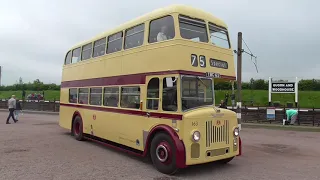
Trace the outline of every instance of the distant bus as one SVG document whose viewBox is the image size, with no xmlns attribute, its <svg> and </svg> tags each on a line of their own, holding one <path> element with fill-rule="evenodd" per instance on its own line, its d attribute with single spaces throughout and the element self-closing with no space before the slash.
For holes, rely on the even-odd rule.
<svg viewBox="0 0 320 180">
<path fill-rule="evenodd" d="M 191 7 L 180 5 L 173 5 L 168 7 L 162 8 L 135 19 L 73 47 L 66 54 L 62 75 L 59 125 L 71 131 L 72 135 L 78 140 L 86 139 L 101 143 L 137 155 L 150 157 L 156 169 L 164 174 L 174 174 L 177 170 L 191 165 L 217 161 L 226 163 L 241 154 L 241 143 L 236 115 L 233 111 L 216 107 L 214 92 L 214 81 L 225 81 L 232 82 L 236 79 L 233 53 L 226 24 L 221 20 L 206 12 Z"/>
</svg>

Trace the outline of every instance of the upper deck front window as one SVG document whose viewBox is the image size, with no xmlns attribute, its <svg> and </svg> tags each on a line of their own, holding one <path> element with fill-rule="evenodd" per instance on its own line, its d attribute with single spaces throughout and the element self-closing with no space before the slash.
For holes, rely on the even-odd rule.
<svg viewBox="0 0 320 180">
<path fill-rule="evenodd" d="M 207 105 L 212 105 L 213 103 L 213 97 L 212 80 L 208 78 L 199 77 L 195 76 L 182 76 L 182 92 L 181 96 L 182 104 L 182 110 L 185 111 L 194 108 Z"/>
<path fill-rule="evenodd" d="M 211 43 L 216 46 L 229 49 L 230 47 L 228 35 L 227 30 L 223 28 L 217 26 L 212 23 L 209 23 L 209 27 Z"/>
<path fill-rule="evenodd" d="M 161 18 L 153 20 L 150 22 L 149 37 L 149 43 L 151 43 L 163 41 L 173 39 L 175 35 L 174 24 L 174 20 L 172 16 L 166 16 Z"/>
<path fill-rule="evenodd" d="M 207 32 L 206 25 L 205 21 L 198 19 L 187 17 L 188 16 L 179 15 L 179 25 L 181 37 L 185 39 L 189 39 L 193 41 L 200 42 L 208 42 L 208 37 Z"/>
</svg>

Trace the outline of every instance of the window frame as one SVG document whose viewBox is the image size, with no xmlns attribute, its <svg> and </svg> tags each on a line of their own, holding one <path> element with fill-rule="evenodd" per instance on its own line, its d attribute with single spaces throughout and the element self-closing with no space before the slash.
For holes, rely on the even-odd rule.
<svg viewBox="0 0 320 180">
<path fill-rule="evenodd" d="M 208 43 L 210 42 L 208 32 L 208 25 L 206 21 L 206 20 L 198 18 L 194 18 L 184 14 L 178 14 L 178 22 L 177 22 L 178 24 L 179 34 L 182 39 L 188 40 L 193 42 L 202 43 Z M 180 19 L 182 19 L 189 22 L 189 23 L 192 22 L 197 24 L 190 24 L 194 26 L 194 25 L 198 25 L 200 24 L 204 25 L 205 32 L 206 36 L 206 41 L 193 41 L 192 39 L 188 39 L 183 37 L 181 32 Z M 183 22 L 184 24 L 186 23 L 184 22 Z M 199 25 L 198 27 L 200 27 Z M 203 28 L 202 26 L 201 28 Z"/>
<path fill-rule="evenodd" d="M 150 77 L 150 78 L 146 87 L 146 97 L 145 95 L 146 103 L 146 107 L 145 105 L 146 110 L 151 111 L 159 111 L 160 109 L 160 105 L 161 101 L 160 101 L 162 93 L 161 92 L 161 84 L 162 78 L 155 76 L 157 77 Z M 158 79 L 158 97 L 152 98 L 154 97 L 148 97 L 149 87 L 149 83 L 154 79 Z M 158 108 L 156 109 L 149 109 L 148 106 L 148 100 L 157 100 L 158 102 Z"/>
<path fill-rule="evenodd" d="M 65 61 L 64 64 L 66 65 L 70 64 L 71 64 L 72 54 L 72 50 L 70 50 L 66 53 L 65 57 Z M 70 59 L 68 64 L 67 63 L 67 59 L 69 54 L 70 55 Z"/>
<path fill-rule="evenodd" d="M 122 31 L 118 31 L 117 33 L 112 34 L 107 37 L 106 54 L 110 54 L 118 52 L 123 50 L 124 42 L 124 34 L 123 29 Z M 109 47 L 109 43 L 111 43 L 120 39 L 121 39 L 121 46 L 120 50 L 116 51 L 108 52 L 110 45 Z M 109 39 L 118 34 L 121 33 L 121 38 L 117 38 L 112 40 Z"/>
<path fill-rule="evenodd" d="M 145 38 L 144 38 L 146 30 L 145 31 L 146 27 L 146 26 L 144 22 L 139 24 L 126 29 L 124 32 L 123 41 L 123 50 L 126 50 L 138 47 L 143 46 L 145 41 Z M 126 48 L 126 41 L 127 37 L 133 36 L 142 32 L 143 34 L 142 38 L 143 37 L 141 45 L 136 46 L 132 47 Z M 136 32 L 135 33 L 134 29 L 140 26 L 143 26 L 143 30 L 138 31 Z M 133 30 L 134 32 L 131 34 L 127 35 L 128 31 L 131 31 L 129 30 Z"/>
<path fill-rule="evenodd" d="M 231 47 L 230 39 L 228 30 L 224 27 L 223 27 L 211 22 L 208 22 L 208 29 L 210 41 L 209 41 L 211 45 L 213 45 L 220 48 L 226 49 L 230 49 Z M 211 32 L 211 28 L 213 28 L 217 29 L 221 31 L 224 31 L 227 37 L 228 46 L 230 47 L 227 48 L 223 47 L 212 44 L 213 42 L 212 43 Z"/>
<path fill-rule="evenodd" d="M 175 18 L 170 14 L 169 15 L 165 15 L 157 18 L 155 19 L 150 20 L 149 22 L 148 35 L 147 34 L 148 38 L 148 44 L 158 43 L 157 42 L 159 41 L 151 42 L 150 43 L 150 38 L 151 26 L 152 22 L 158 20 L 168 17 L 171 17 L 173 21 L 173 30 L 174 30 L 173 32 L 174 34 L 172 38 L 170 39 L 165 40 L 163 41 L 168 41 L 176 38 L 176 34 L 177 34 L 175 26 L 176 26 Z M 160 42 L 162 42 L 161 40 Z"/>
<path fill-rule="evenodd" d="M 178 77 L 175 75 L 166 75 L 161 78 L 161 107 L 161 109 L 160 110 L 164 112 L 173 113 L 175 113 L 180 112 L 181 106 L 179 100 L 179 98 L 180 94 L 179 94 L 181 87 L 181 80 L 180 82 L 181 77 L 179 75 Z M 167 80 L 165 79 L 169 77 L 174 78 L 176 78 L 176 82 L 175 80 L 176 86 L 176 90 L 177 100 L 176 98 L 177 105 L 177 109 L 174 111 L 165 110 L 163 109 L 164 105 L 163 107 L 164 99 L 164 85 L 165 83 L 163 82 Z"/>
<path fill-rule="evenodd" d="M 82 46 L 81 53 L 81 61 L 91 59 L 92 58 L 93 50 L 93 43 L 91 42 L 89 43 L 88 43 Z M 90 57 L 86 59 L 83 59 L 83 52 L 88 51 L 91 50 L 90 53 Z M 86 45 L 87 46 L 90 45 L 91 45 L 89 50 L 89 47 L 88 49 L 84 49 Z"/>
<path fill-rule="evenodd" d="M 120 93 L 119 106 L 120 108 L 129 109 L 140 110 L 140 105 L 141 107 L 140 103 L 141 99 L 141 86 L 139 85 L 132 85 L 128 86 L 121 86 L 119 90 L 120 90 L 119 93 Z M 139 90 L 139 95 L 138 93 L 139 97 L 139 106 L 138 108 L 124 107 L 122 105 L 122 96 L 123 98 L 122 94 L 123 96 L 122 89 L 125 88 L 138 88 Z M 135 96 L 137 95 L 133 95 L 131 96 Z"/>
<path fill-rule="evenodd" d="M 78 47 L 72 50 L 71 60 L 70 64 L 74 64 L 80 62 L 81 60 L 81 51 L 82 47 L 80 47 L 82 46 Z M 72 59 L 74 56 L 73 55 L 75 50 L 76 50 L 79 49 L 79 56 L 77 62 L 72 63 Z"/>
<path fill-rule="evenodd" d="M 92 51 L 92 56 L 91 54 L 92 58 L 96 58 L 102 56 L 106 54 L 107 41 L 107 37 L 102 37 L 104 38 L 100 38 L 94 41 L 93 40 Z M 95 48 L 100 46 L 104 45 L 105 45 L 103 52 L 104 52 L 103 54 L 96 56 L 95 55 Z M 105 40 L 104 43 L 97 45 L 95 45 L 96 43 L 104 39 Z"/>
<path fill-rule="evenodd" d="M 212 87 L 211 85 L 212 91 L 212 100 L 213 104 L 211 105 L 205 105 L 192 108 L 186 109 L 188 110 L 183 110 L 182 106 L 183 90 L 183 77 L 193 77 L 191 78 L 198 77 L 194 75 L 180 75 L 180 98 L 181 106 L 180 104 L 181 110 L 182 113 L 186 112 L 196 109 L 206 106 L 211 106 L 215 104 L 215 87 L 214 83 L 215 83 L 213 79 L 208 77 L 203 76 L 197 76 L 199 77 L 203 79 L 211 80 L 212 82 L 211 81 L 212 85 L 211 83 Z"/>
<path fill-rule="evenodd" d="M 102 105 L 103 91 L 102 87 L 90 87 L 89 90 L 89 102 L 88 103 L 89 105 L 100 106 Z M 100 89 L 101 91 L 100 96 L 101 94 L 100 103 L 101 104 L 93 104 L 91 100 L 92 99 L 91 94 L 92 96 L 92 89 Z M 96 93 L 94 94 L 98 94 L 100 93 Z"/>
<path fill-rule="evenodd" d="M 108 87 L 103 87 L 103 99 L 102 106 L 107 107 L 113 107 L 115 108 L 120 107 L 120 86 L 106 86 Z M 118 96 L 116 96 L 117 98 L 117 106 L 113 106 L 105 105 L 105 93 L 106 95 L 105 90 L 106 88 L 110 88 L 111 90 L 111 88 L 118 89 L 118 93 L 116 95 Z M 111 94 L 115 94 L 116 93 L 109 93 Z"/>
<path fill-rule="evenodd" d="M 78 88 L 78 104 L 89 105 L 89 100 L 90 88 L 86 87 L 82 88 Z M 87 94 L 88 98 L 87 96 L 87 103 L 80 103 L 80 90 L 83 89 L 87 89 L 88 91 L 89 92 L 83 94 Z"/>
<path fill-rule="evenodd" d="M 69 91 L 68 98 L 68 103 L 75 104 L 79 103 L 78 102 L 78 88 L 69 88 L 69 89 L 68 93 Z M 70 98 L 71 92 L 70 94 L 71 90 L 75 90 L 76 92 L 76 101 L 74 102 L 70 102 Z"/>
</svg>

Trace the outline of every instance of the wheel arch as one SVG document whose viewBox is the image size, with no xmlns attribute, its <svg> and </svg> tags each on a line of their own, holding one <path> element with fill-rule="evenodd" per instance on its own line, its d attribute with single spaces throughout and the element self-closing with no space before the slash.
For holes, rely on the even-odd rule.
<svg viewBox="0 0 320 180">
<path fill-rule="evenodd" d="M 146 142 L 146 146 L 145 146 L 143 155 L 146 156 L 150 153 L 150 149 L 151 143 L 156 134 L 163 132 L 170 136 L 173 141 L 174 144 L 177 152 L 176 153 L 176 163 L 178 168 L 185 168 L 186 166 L 186 157 L 185 148 L 184 144 L 182 140 L 180 140 L 178 135 L 173 128 L 167 125 L 165 125 L 161 124 L 163 125 L 158 125 L 152 128 L 148 134 L 148 136 Z"/>
</svg>

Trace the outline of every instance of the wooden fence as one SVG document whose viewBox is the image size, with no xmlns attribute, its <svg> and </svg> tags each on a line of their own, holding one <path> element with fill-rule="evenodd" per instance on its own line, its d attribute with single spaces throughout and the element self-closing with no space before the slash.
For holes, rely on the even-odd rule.
<svg viewBox="0 0 320 180">
<path fill-rule="evenodd" d="M 285 111 L 288 108 L 284 107 L 280 108 L 276 108 L 276 116 L 275 120 L 267 120 L 267 112 L 266 107 L 248 107 L 246 106 L 242 108 L 242 122 L 257 123 L 282 124 L 282 120 L 286 118 Z M 298 108 L 299 111 L 298 116 L 296 123 L 297 125 L 314 126 L 320 126 L 320 109 L 302 109 Z M 24 110 L 42 111 L 59 112 L 60 102 L 58 101 L 23 101 L 22 104 Z M 7 100 L 2 100 L 0 103 L 0 109 L 7 109 Z M 230 107 L 231 110 L 235 111 L 237 110 Z"/>
</svg>

